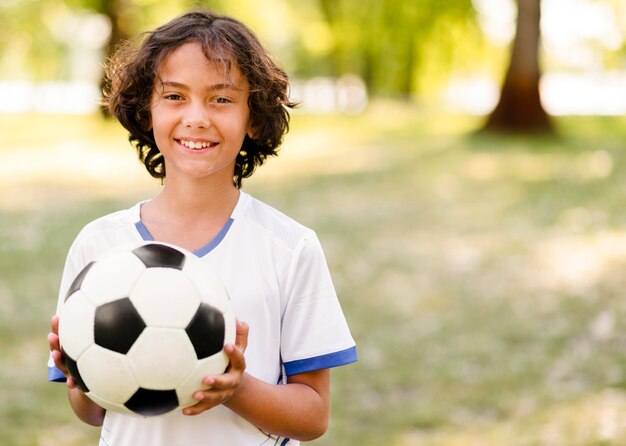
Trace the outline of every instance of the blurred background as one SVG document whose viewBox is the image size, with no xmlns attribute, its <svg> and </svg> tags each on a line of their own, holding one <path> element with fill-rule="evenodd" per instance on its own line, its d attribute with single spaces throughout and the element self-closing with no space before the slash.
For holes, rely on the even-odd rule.
<svg viewBox="0 0 626 446">
<path fill-rule="evenodd" d="M 244 183 L 244 189 L 317 231 L 322 241 L 345 312 L 358 345 L 360 362 L 333 371 L 333 411 L 330 431 L 314 445 L 473 446 L 519 445 L 606 446 L 626 444 L 626 278 L 626 151 L 626 2 L 615 0 L 236 0 L 225 1 L 87 0 L 0 0 L 0 388 L 0 445 L 95 445 L 100 434 L 77 420 L 67 405 L 64 386 L 46 383 L 47 334 L 67 249 L 81 227 L 94 218 L 155 195 L 161 187 L 141 167 L 120 125 L 102 116 L 97 107 L 104 61 L 118 42 L 157 26 L 191 7 L 207 6 L 248 23 L 292 77 L 292 97 L 300 102 L 281 152 Z"/>
</svg>

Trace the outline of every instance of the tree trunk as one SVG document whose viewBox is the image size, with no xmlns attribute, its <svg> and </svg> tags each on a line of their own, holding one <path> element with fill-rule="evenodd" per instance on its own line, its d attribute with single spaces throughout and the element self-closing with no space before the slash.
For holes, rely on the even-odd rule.
<svg viewBox="0 0 626 446">
<path fill-rule="evenodd" d="M 499 102 L 489 117 L 485 126 L 486 130 L 510 132 L 542 132 L 549 133 L 553 131 L 551 122 L 540 101 L 539 82 L 541 76 L 538 59 L 540 36 L 540 0 L 517 0 L 518 7 L 517 30 L 513 45 L 509 67 L 502 88 Z"/>
<path fill-rule="evenodd" d="M 130 37 L 128 34 L 120 25 L 121 20 L 124 13 L 124 2 L 119 0 L 107 0 L 102 3 L 102 8 L 100 12 L 107 16 L 111 24 L 111 33 L 105 49 L 105 58 L 106 64 L 113 54 L 118 45 Z M 110 116 L 107 109 L 103 107 L 100 107 L 100 112 L 106 117 Z M 106 81 L 103 74 L 100 83 L 101 90 L 105 88 Z"/>
</svg>

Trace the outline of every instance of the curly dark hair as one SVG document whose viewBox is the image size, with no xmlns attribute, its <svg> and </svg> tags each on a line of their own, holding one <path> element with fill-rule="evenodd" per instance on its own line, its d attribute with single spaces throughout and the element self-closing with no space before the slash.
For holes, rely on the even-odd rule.
<svg viewBox="0 0 626 446">
<path fill-rule="evenodd" d="M 248 100 L 253 137 L 246 136 L 237 157 L 233 181 L 236 187 L 240 188 L 243 179 L 251 176 L 257 166 L 261 165 L 267 157 L 276 155 L 284 135 L 289 129 L 289 113 L 287 109 L 296 106 L 288 97 L 288 76 L 273 60 L 253 33 L 242 23 L 230 17 L 218 15 L 206 10 L 193 10 L 147 33 L 139 46 L 129 41 L 120 46 L 105 66 L 105 84 L 101 105 L 130 132 L 129 141 L 136 148 L 139 158 L 153 177 L 163 180 L 166 175 L 165 161 L 156 144 L 151 126 L 150 105 L 153 90 L 161 61 L 174 50 L 186 43 L 199 42 L 207 59 L 219 62 L 228 70 L 232 63 L 236 63 L 248 82 L 250 88 Z"/>
</svg>

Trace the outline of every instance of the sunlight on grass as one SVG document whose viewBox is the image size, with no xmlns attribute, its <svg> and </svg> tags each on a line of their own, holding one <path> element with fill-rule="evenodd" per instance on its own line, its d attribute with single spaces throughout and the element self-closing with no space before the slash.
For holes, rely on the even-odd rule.
<svg viewBox="0 0 626 446">
<path fill-rule="evenodd" d="M 621 264 L 626 257 L 626 231 L 601 231 L 588 235 L 567 235 L 560 233 L 556 233 L 546 240 L 539 241 L 528 248 L 534 261 L 528 263 L 527 273 L 533 276 L 534 280 L 526 280 L 538 289 L 584 293 L 590 292 L 600 282 L 604 279 L 604 275 L 612 272 L 613 268 Z"/>
<path fill-rule="evenodd" d="M 508 446 L 544 445 L 557 446 L 570 446 L 611 444 L 626 436 L 626 427 L 623 422 L 623 414 L 626 409 L 626 396 L 621 392 L 607 390 L 567 404 L 556 404 L 546 407 L 535 407 L 521 401 L 519 417 L 516 421 L 494 422 L 487 420 L 476 420 L 446 431 L 430 435 L 419 432 L 408 432 L 393 445 L 397 446 L 436 446 L 440 445 L 455 446 L 498 446 L 506 444 Z"/>
<path fill-rule="evenodd" d="M 589 181 L 608 177 L 613 172 L 613 160 L 611 154 L 603 150 L 586 153 L 581 153 L 572 159 L 572 153 L 517 153 L 510 155 L 507 163 L 502 163 L 500 157 L 496 157 L 483 153 L 470 157 L 464 167 L 465 174 L 472 179 L 481 181 L 489 181 L 506 178 L 512 178 L 522 181 L 533 182 L 548 181 L 560 178 L 572 178 L 576 180 Z"/>
<path fill-rule="evenodd" d="M 97 116 L 64 116 L 27 115 L 21 116 L 9 115 L 1 121 L 0 152 L 0 209 L 35 209 L 62 195 L 66 201 L 91 197 L 109 198 L 122 196 L 130 190 L 148 188 L 153 184 L 136 158 L 126 139 L 126 133 L 116 122 L 108 122 Z"/>
</svg>

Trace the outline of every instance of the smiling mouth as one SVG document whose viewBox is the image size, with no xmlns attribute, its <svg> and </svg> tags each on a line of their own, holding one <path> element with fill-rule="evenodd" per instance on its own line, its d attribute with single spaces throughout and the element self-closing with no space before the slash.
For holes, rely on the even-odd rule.
<svg viewBox="0 0 626 446">
<path fill-rule="evenodd" d="M 194 141 L 188 140 L 181 139 L 177 140 L 177 142 L 182 145 L 188 148 L 193 150 L 197 150 L 207 148 L 211 148 L 217 146 L 218 142 L 202 141 Z"/>
</svg>

